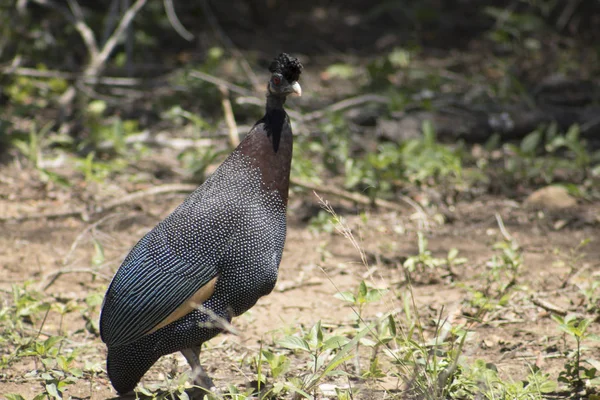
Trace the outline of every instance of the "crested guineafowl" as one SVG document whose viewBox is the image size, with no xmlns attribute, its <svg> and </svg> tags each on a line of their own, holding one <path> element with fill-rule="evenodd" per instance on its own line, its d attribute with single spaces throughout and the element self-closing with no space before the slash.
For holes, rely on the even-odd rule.
<svg viewBox="0 0 600 400">
<path fill-rule="evenodd" d="M 287 96 L 291 94 L 302 95 L 298 80 L 303 67 L 297 59 L 282 52 L 270 65 L 271 76 L 267 88 L 266 114 L 254 126 L 240 144 L 207 180 L 167 217 L 140 240 L 125 259 L 110 284 L 103 303 L 100 320 L 101 337 L 108 347 L 107 373 L 116 391 L 121 394 L 131 392 L 146 372 L 161 356 L 181 351 L 192 368 L 195 384 L 210 389 L 214 385 L 200 365 L 199 356 L 202 344 L 219 333 L 229 321 L 252 307 L 260 297 L 269 294 L 275 285 L 286 235 L 286 212 L 293 141 L 290 121 L 283 107 Z"/>
</svg>

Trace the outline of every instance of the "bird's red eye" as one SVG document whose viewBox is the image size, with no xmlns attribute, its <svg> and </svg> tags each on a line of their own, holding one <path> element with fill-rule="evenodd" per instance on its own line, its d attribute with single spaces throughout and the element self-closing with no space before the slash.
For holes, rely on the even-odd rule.
<svg viewBox="0 0 600 400">
<path fill-rule="evenodd" d="M 277 76 L 274 76 L 272 80 L 275 85 L 279 85 L 281 82 L 281 78 Z"/>
</svg>

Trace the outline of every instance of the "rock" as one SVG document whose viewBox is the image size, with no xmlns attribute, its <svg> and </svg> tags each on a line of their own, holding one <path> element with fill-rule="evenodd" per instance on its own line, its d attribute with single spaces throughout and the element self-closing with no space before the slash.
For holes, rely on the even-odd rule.
<svg viewBox="0 0 600 400">
<path fill-rule="evenodd" d="M 559 186 L 547 186 L 530 194 L 525 201 L 525 206 L 533 209 L 560 210 L 567 209 L 577 205 L 576 199 L 569 194 L 566 188 Z"/>
</svg>

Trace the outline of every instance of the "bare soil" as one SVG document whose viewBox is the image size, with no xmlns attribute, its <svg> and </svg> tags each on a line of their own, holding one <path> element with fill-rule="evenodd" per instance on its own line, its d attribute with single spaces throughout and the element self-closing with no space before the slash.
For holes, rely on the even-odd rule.
<svg viewBox="0 0 600 400">
<path fill-rule="evenodd" d="M 548 310 L 535 305 L 531 299 L 546 301 L 567 311 L 585 314 L 586 305 L 580 291 L 599 271 L 600 203 L 581 202 L 575 209 L 552 213 L 524 209 L 520 203 L 504 198 L 486 196 L 470 202 L 459 203 L 444 212 L 446 223 L 440 224 L 429 218 L 429 248 L 435 257 L 444 257 L 451 248 L 456 248 L 468 263 L 457 267 L 449 274 L 441 270 L 424 273 L 412 282 L 412 293 L 427 335 L 433 335 L 439 314 L 453 325 L 465 324 L 472 332 L 463 351 L 467 361 L 481 359 L 496 365 L 503 376 L 517 380 L 527 375 L 530 366 L 535 364 L 556 378 L 565 363 L 563 352 L 575 344 L 559 331 Z M 406 257 L 417 254 L 417 233 L 419 221 L 411 207 L 400 213 L 371 210 L 360 216 L 352 204 L 324 195 L 343 215 L 366 256 L 369 265 L 365 266 L 351 242 L 337 233 L 312 232 L 302 217 L 308 209 L 316 209 L 317 201 L 312 193 L 295 193 L 291 197 L 288 235 L 278 284 L 273 293 L 262 299 L 249 313 L 233 321 L 240 335 L 220 335 L 205 346 L 201 359 L 219 386 L 231 384 L 243 387 L 255 379 L 256 374 L 245 360 L 257 354 L 262 343 L 272 346 L 274 338 L 309 328 L 320 319 L 326 327 L 343 328 L 354 320 L 352 308 L 332 296 L 339 291 L 354 291 L 363 278 L 372 286 L 391 289 L 382 301 L 368 306 L 367 316 L 397 311 L 400 323 L 403 318 L 401 297 L 409 291 L 402 263 Z M 21 221 L 14 219 L 2 222 L 0 229 L 0 295 L 4 304 L 9 304 L 11 285 L 29 281 L 31 289 L 43 291 L 50 302 L 75 301 L 79 306 L 90 293 L 103 293 L 112 275 L 133 244 L 184 199 L 184 194 L 162 194 L 124 205 L 110 214 L 94 215 L 89 222 L 78 218 L 37 218 Z M 120 190 L 101 185 L 82 185 L 75 188 L 64 188 L 40 182 L 35 171 L 12 164 L 4 167 L 0 193 L 0 215 L 5 217 L 78 208 L 84 205 L 84 199 L 112 195 Z M 501 216 L 508 233 L 518 241 L 524 252 L 524 264 L 508 304 L 479 318 L 474 313 L 468 288 L 485 288 L 484 271 L 493 254 L 492 245 L 503 238 L 495 214 Z M 62 321 L 57 312 L 49 312 L 45 321 L 38 318 L 31 321 L 32 332 L 39 331 L 41 336 L 62 334 L 82 349 L 80 365 L 86 360 L 103 363 L 107 351 L 100 339 L 85 329 L 86 322 L 81 312 L 68 313 Z M 30 372 L 41 367 L 30 357 L 23 357 L 0 373 L 0 393 L 20 393 L 28 399 L 43 391 L 41 383 L 29 377 Z M 102 373 L 92 381 L 83 378 L 67 392 L 74 397 L 97 399 L 115 397 L 106 375 Z M 181 354 L 164 357 L 147 373 L 143 382 L 166 385 L 165 378 L 188 368 Z M 364 398 L 377 398 L 381 390 L 402 388 L 402 382 L 386 380 L 362 383 Z M 571 270 L 564 256 L 586 238 L 593 242 L 582 251 L 584 255 Z M 88 271 L 97 252 L 96 241 L 104 249 L 104 262 L 95 277 Z M 600 360 L 600 349 L 591 347 L 585 356 Z M 591 332 L 600 333 L 598 325 L 592 323 Z M 58 271 L 66 272 L 52 280 Z"/>
</svg>

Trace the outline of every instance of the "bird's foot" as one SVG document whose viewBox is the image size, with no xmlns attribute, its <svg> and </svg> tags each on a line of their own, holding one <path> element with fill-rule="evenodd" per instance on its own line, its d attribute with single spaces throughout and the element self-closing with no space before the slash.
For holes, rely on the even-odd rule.
<svg viewBox="0 0 600 400">
<path fill-rule="evenodd" d="M 213 381 L 204 370 L 202 367 L 192 369 L 192 380 L 194 385 L 199 387 L 207 391 L 213 391 L 216 389 L 215 385 Z"/>
</svg>

